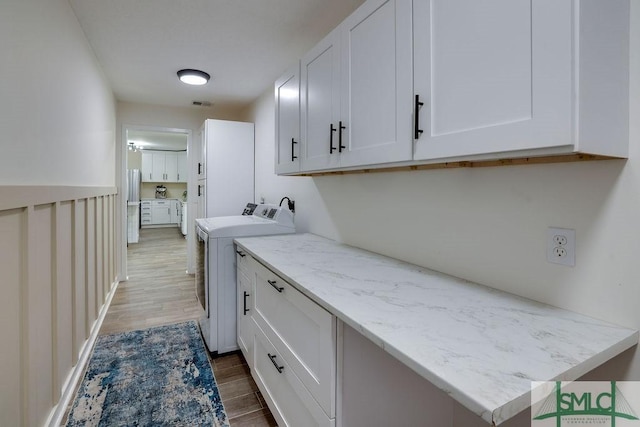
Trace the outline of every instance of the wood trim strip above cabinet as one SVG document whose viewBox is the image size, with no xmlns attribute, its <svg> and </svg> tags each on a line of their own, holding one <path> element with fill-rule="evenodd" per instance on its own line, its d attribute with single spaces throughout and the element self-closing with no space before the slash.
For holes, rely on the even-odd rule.
<svg viewBox="0 0 640 427">
<path fill-rule="evenodd" d="M 415 165 L 391 166 L 372 167 L 359 169 L 349 170 L 322 171 L 316 172 L 300 173 L 292 176 L 321 176 L 336 175 L 359 174 L 389 172 L 400 172 L 424 170 L 464 168 L 494 167 L 522 165 L 565 163 L 578 162 L 608 160 L 626 160 L 626 158 L 611 157 L 599 155 L 581 154 L 573 154 L 569 155 L 562 155 L 535 157 L 513 158 L 470 161 L 447 162 Z"/>
</svg>

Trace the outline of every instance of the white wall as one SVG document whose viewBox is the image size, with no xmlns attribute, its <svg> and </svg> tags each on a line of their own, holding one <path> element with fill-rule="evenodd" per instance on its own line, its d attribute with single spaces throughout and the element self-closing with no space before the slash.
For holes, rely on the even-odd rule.
<svg viewBox="0 0 640 427">
<path fill-rule="evenodd" d="M 0 5 L 0 118 L 0 184 L 11 185 L 43 184 L 52 185 L 115 185 L 115 155 L 114 136 L 115 112 L 113 95 L 90 48 L 73 12 L 66 0 L 3 0 Z"/>
<path fill-rule="evenodd" d="M 51 417 L 61 418 L 66 405 L 55 406 L 70 388 L 70 378 L 83 354 L 88 355 L 87 341 L 92 331 L 97 331 L 99 314 L 115 284 L 115 222 L 116 188 L 115 101 L 110 88 L 75 16 L 66 0 L 1 0 L 0 5 L 0 270 L 0 344 L 0 424 L 15 426 L 41 426 Z"/>
<path fill-rule="evenodd" d="M 256 197 L 264 196 L 270 201 L 278 201 L 282 194 L 296 199 L 296 220 L 299 231 L 307 231 L 527 297 L 634 328 L 640 328 L 640 271 L 637 257 L 640 252 L 640 60 L 640 2 L 631 1 L 631 86 L 630 149 L 629 160 L 488 168 L 421 171 L 318 177 L 274 177 L 274 128 L 273 97 L 271 88 L 256 102 L 250 115 L 256 124 Z M 550 226 L 574 228 L 577 236 L 577 260 L 574 268 L 546 263 L 545 246 L 546 229 Z M 602 375 L 620 375 L 629 380 L 640 380 L 640 357 L 627 356 L 617 359 L 616 371 L 602 371 Z"/>
</svg>

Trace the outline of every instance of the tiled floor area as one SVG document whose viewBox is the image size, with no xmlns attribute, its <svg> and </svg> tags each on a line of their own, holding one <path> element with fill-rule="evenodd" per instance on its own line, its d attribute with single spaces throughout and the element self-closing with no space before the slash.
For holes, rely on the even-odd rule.
<svg viewBox="0 0 640 427">
<path fill-rule="evenodd" d="M 196 299 L 194 289 L 194 277 L 186 274 L 186 241 L 177 228 L 141 229 L 139 243 L 128 245 L 128 281 L 120 284 L 116 292 L 99 334 L 107 334 L 145 328 L 198 318 L 201 309 Z M 212 359 L 212 365 L 223 403 L 230 421 L 231 427 L 265 427 L 276 426 L 276 423 L 250 374 L 248 366 L 240 353 L 234 353 Z"/>
</svg>

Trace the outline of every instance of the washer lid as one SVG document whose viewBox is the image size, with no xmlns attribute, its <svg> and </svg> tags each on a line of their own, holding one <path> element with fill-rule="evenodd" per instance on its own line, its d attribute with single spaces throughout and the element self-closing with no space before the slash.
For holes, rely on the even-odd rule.
<svg viewBox="0 0 640 427">
<path fill-rule="evenodd" d="M 208 234 L 209 238 L 228 237 L 238 237 L 262 235 L 291 233 L 295 232 L 295 228 L 280 224 L 275 221 L 254 216 L 231 216 L 195 219 L 198 227 Z"/>
</svg>

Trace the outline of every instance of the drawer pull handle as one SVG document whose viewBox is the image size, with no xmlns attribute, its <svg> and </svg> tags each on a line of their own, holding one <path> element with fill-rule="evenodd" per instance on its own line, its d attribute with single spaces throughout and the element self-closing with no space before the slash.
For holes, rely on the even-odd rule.
<svg viewBox="0 0 640 427">
<path fill-rule="evenodd" d="M 284 369 L 284 366 L 279 366 L 277 362 L 275 360 L 277 356 L 272 354 L 268 353 L 268 357 L 269 357 L 272 363 L 279 373 L 282 373 Z"/>
<path fill-rule="evenodd" d="M 246 313 L 250 311 L 247 307 L 247 297 L 251 296 L 245 291 L 244 292 L 244 314 L 246 317 Z"/>
<path fill-rule="evenodd" d="M 276 281 L 268 280 L 266 281 L 275 289 L 279 292 L 282 293 L 284 289 L 283 287 L 279 287 L 276 285 Z"/>
<path fill-rule="evenodd" d="M 243 258 L 247 255 L 242 252 L 238 250 L 236 250 L 236 253 L 241 257 Z"/>
</svg>

